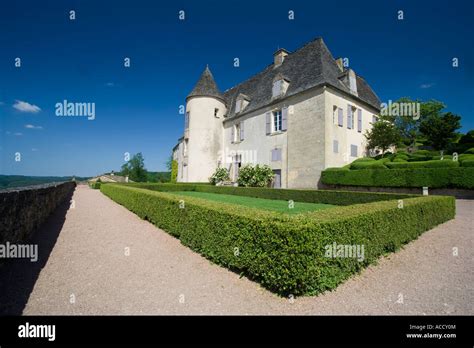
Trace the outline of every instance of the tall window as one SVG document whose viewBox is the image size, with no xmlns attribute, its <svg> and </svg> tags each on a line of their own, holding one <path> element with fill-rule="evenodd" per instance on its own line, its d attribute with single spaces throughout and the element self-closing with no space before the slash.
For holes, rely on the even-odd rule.
<svg viewBox="0 0 474 348">
<path fill-rule="evenodd" d="M 357 157 L 358 155 L 358 149 L 357 145 L 352 145 L 351 143 L 350 150 L 351 157 Z"/>
<path fill-rule="evenodd" d="M 282 130 L 282 112 L 281 110 L 277 110 L 272 113 L 273 115 L 273 123 L 272 121 L 273 127 L 273 132 L 277 132 Z"/>
<path fill-rule="evenodd" d="M 186 112 L 185 117 L 185 129 L 188 129 L 189 127 L 189 118 L 190 112 L 188 112 L 190 111 Z"/>
<path fill-rule="evenodd" d="M 234 125 L 233 140 L 233 142 L 239 142 L 240 140 L 240 134 L 241 132 L 240 123 L 238 123 Z"/>
<path fill-rule="evenodd" d="M 339 144 L 338 140 L 333 140 L 333 151 L 334 153 L 338 153 L 339 152 L 338 147 L 339 149 Z"/>
<path fill-rule="evenodd" d="M 188 148 L 188 140 L 186 139 L 183 143 L 183 156 L 187 156 Z"/>
</svg>

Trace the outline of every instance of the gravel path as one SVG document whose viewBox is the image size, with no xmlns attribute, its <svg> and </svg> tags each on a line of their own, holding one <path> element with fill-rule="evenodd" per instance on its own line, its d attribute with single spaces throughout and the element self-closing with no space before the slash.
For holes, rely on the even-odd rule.
<svg viewBox="0 0 474 348">
<path fill-rule="evenodd" d="M 176 239 L 143 220 L 100 193 L 85 186 L 78 186 L 73 196 L 75 208 L 69 209 L 54 246 L 35 282 L 23 312 L 28 315 L 59 314 L 383 314 L 474 314 L 474 264 L 473 221 L 474 201 L 457 200 L 457 218 L 426 233 L 397 253 L 381 259 L 378 265 L 369 268 L 338 287 L 335 291 L 315 297 L 302 297 L 291 300 L 278 297 L 245 278 L 213 264 L 184 246 Z M 453 255 L 453 247 L 458 247 L 458 256 Z"/>
</svg>

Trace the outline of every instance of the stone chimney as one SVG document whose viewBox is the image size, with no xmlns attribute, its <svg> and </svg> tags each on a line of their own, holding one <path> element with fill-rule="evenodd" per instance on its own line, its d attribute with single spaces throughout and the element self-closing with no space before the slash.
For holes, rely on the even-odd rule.
<svg viewBox="0 0 474 348">
<path fill-rule="evenodd" d="M 275 68 L 281 65 L 283 62 L 285 58 L 290 52 L 282 48 L 280 49 L 279 49 L 273 54 L 274 58 L 274 68 Z"/>
<path fill-rule="evenodd" d="M 336 63 L 341 72 L 343 72 L 344 71 L 343 60 L 342 58 L 339 58 L 335 60 Z"/>
</svg>

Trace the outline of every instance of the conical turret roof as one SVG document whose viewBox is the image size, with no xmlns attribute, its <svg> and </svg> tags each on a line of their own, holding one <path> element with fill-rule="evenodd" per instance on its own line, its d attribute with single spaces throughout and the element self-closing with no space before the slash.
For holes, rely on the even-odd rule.
<svg viewBox="0 0 474 348">
<path fill-rule="evenodd" d="M 216 84 L 212 74 L 208 66 L 207 65 L 205 70 L 204 70 L 195 86 L 186 99 L 193 97 L 198 96 L 214 97 L 224 101 L 224 97 L 219 90 Z"/>
</svg>

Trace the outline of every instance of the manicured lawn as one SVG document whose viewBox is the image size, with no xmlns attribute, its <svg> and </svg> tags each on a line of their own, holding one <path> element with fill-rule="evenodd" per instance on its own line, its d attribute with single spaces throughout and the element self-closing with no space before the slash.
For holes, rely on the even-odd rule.
<svg viewBox="0 0 474 348">
<path fill-rule="evenodd" d="M 294 202 L 294 207 L 290 209 L 289 206 L 289 202 L 284 200 L 275 200 L 232 195 L 211 193 L 190 191 L 175 191 L 167 193 L 206 199 L 218 202 L 220 202 L 241 205 L 254 208 L 292 214 L 296 214 L 301 213 L 336 207 L 335 205 L 315 203 Z"/>
</svg>

